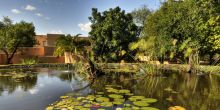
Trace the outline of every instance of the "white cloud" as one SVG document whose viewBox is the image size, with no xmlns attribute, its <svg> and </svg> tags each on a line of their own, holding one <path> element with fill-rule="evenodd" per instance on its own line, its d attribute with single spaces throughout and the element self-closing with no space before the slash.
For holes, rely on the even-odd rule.
<svg viewBox="0 0 220 110">
<path fill-rule="evenodd" d="M 38 89 L 34 88 L 32 89 L 31 90 L 30 88 L 29 93 L 33 95 L 34 94 L 36 94 L 40 91 Z"/>
<path fill-rule="evenodd" d="M 31 5 L 28 5 L 24 8 L 29 11 L 33 11 L 36 10 L 36 7 L 35 7 Z"/>
<path fill-rule="evenodd" d="M 38 13 L 34 14 L 38 16 L 38 17 L 42 17 L 43 15 L 40 13 Z"/>
<path fill-rule="evenodd" d="M 49 32 L 49 34 L 63 34 L 62 30 L 51 30 L 53 31 Z"/>
<path fill-rule="evenodd" d="M 78 25 L 82 31 L 90 32 L 91 30 L 91 24 L 93 23 L 89 22 L 84 24 L 82 23 L 78 24 Z"/>
<path fill-rule="evenodd" d="M 22 12 L 17 9 L 12 9 L 11 12 L 15 14 L 20 14 Z"/>
</svg>

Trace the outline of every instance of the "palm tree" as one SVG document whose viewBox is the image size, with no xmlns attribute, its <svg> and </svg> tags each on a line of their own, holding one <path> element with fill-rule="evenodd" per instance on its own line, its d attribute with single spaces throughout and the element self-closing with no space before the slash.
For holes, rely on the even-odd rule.
<svg viewBox="0 0 220 110">
<path fill-rule="evenodd" d="M 79 35 L 80 35 L 82 34 L 78 34 L 72 37 L 69 33 L 68 35 L 64 36 L 66 35 L 62 35 L 57 39 L 56 44 L 56 48 L 54 52 L 54 55 L 57 56 L 63 56 L 64 54 L 64 52 L 68 52 L 77 54 L 77 48 L 81 47 L 81 45 L 79 45 L 78 39 Z"/>
</svg>

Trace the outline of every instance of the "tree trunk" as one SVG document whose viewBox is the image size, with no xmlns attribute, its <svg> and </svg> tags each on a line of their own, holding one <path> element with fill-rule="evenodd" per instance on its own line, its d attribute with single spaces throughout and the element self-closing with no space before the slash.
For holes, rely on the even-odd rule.
<svg viewBox="0 0 220 110">
<path fill-rule="evenodd" d="M 12 64 L 11 61 L 14 56 L 14 55 L 16 52 L 20 43 L 19 41 L 15 46 L 15 47 L 10 57 L 9 54 L 5 56 L 7 56 L 7 62 L 5 63 L 10 64 Z"/>
</svg>

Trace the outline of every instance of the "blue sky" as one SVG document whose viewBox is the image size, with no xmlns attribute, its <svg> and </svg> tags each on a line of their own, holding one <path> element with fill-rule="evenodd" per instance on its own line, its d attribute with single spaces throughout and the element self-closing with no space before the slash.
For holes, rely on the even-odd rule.
<svg viewBox="0 0 220 110">
<path fill-rule="evenodd" d="M 35 26 L 36 30 L 36 34 L 56 33 L 71 34 L 76 34 L 80 33 L 86 36 L 88 33 L 90 25 L 88 18 L 91 14 L 91 8 L 96 8 L 100 11 L 108 10 L 110 8 L 114 8 L 117 6 L 121 7 L 121 8 L 127 12 L 130 12 L 135 9 L 139 8 L 144 5 L 148 6 L 149 8 L 153 10 L 157 9 L 160 5 L 160 0 L 0 0 L 0 16 L 2 20 L 3 16 L 7 16 L 13 20 L 14 22 L 18 22 L 22 20 L 29 22 L 33 22 Z"/>
</svg>

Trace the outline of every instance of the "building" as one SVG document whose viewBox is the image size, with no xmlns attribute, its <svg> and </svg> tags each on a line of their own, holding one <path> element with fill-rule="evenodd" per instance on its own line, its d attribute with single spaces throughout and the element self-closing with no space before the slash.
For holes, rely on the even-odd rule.
<svg viewBox="0 0 220 110">
<path fill-rule="evenodd" d="M 61 35 L 59 34 L 49 34 L 45 35 L 36 35 L 37 44 L 33 47 L 20 47 L 19 50 L 14 56 L 11 63 L 16 64 L 22 63 L 23 58 L 24 59 L 33 58 L 38 60 L 40 64 L 41 63 L 65 63 L 65 58 L 63 57 L 57 57 L 52 54 L 54 54 L 55 46 L 56 39 Z M 5 54 L 0 52 L 0 64 L 5 64 L 6 60 L 6 58 Z"/>
<path fill-rule="evenodd" d="M 60 37 L 58 36 L 61 36 L 61 34 L 48 34 L 46 35 L 37 35 L 36 37 L 37 43 L 38 44 L 34 46 L 39 47 L 55 47 L 56 45 L 55 44 L 56 40 Z"/>
<path fill-rule="evenodd" d="M 65 61 L 65 57 L 63 56 L 60 57 L 54 56 L 54 52 L 56 47 L 56 40 L 63 34 L 48 34 L 46 35 L 38 35 L 34 36 L 36 37 L 37 44 L 32 47 L 21 47 L 19 48 L 19 52 L 16 53 L 13 58 L 12 61 L 13 64 L 17 64 L 22 63 L 23 58 L 24 59 L 33 58 L 38 60 L 40 64 L 41 63 L 66 63 Z M 79 44 L 85 46 L 87 50 L 87 51 L 91 49 L 89 48 L 91 44 L 90 43 L 89 37 L 79 37 L 76 39 Z M 6 60 L 5 54 L 0 52 L 0 64 L 5 64 Z"/>
</svg>

